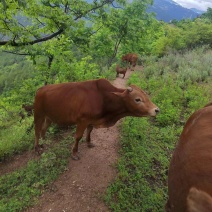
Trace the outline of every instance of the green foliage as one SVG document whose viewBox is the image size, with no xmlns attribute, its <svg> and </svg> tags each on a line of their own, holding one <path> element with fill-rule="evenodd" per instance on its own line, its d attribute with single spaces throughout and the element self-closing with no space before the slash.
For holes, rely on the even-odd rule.
<svg viewBox="0 0 212 212">
<path fill-rule="evenodd" d="M 40 0 L 36 1 L 30 0 L 24 1 L 23 0 L 24 4 L 19 4 L 15 1 L 11 2 L 7 0 L 4 1 L 5 5 L 0 3 L 0 8 L 1 18 L 0 25 L 2 29 L 1 34 L 8 37 L 4 38 L 8 43 L 4 42 L 0 44 L 3 45 L 8 44 L 8 46 L 23 46 L 29 44 L 34 44 L 49 40 L 59 35 L 66 35 L 70 36 L 72 40 L 78 44 L 80 44 L 80 42 L 85 43 L 89 36 L 91 36 L 90 26 L 85 26 L 85 18 L 90 19 L 91 21 L 105 13 L 105 12 L 111 4 L 111 2 L 105 1 L 95 1 L 91 2 L 81 0 L 77 2 L 73 0 L 65 1 L 56 1 Z M 117 2 L 121 4 L 121 5 L 125 4 L 126 0 L 118 0 Z M 30 49 L 33 47 L 29 47 Z"/>
<path fill-rule="evenodd" d="M 112 8 L 100 18 L 98 16 L 98 20 L 94 25 L 94 30 L 97 30 L 97 33 L 93 35 L 90 41 L 91 52 L 92 56 L 98 64 L 100 63 L 104 66 L 110 66 L 115 57 L 121 58 L 122 55 L 129 52 L 135 52 L 139 54 L 144 55 L 146 51 L 146 46 L 143 46 L 152 38 L 146 37 L 149 36 L 154 29 L 146 30 L 148 25 L 152 24 L 152 26 L 156 23 L 150 15 L 146 13 L 146 9 L 148 5 L 153 2 L 151 0 L 139 1 L 135 0 L 131 4 L 127 4 L 122 8 Z M 154 27 L 155 32 L 158 27 Z M 133 13 L 133 18 L 128 18 L 132 16 Z"/>
<path fill-rule="evenodd" d="M 203 45 L 210 45 L 208 46 L 212 47 L 212 42 L 210 38 L 212 35 L 212 23 L 208 23 L 205 21 L 201 19 L 197 19 L 193 22 L 188 24 L 183 24 L 185 25 L 181 26 L 183 31 L 184 31 L 184 35 L 186 40 L 187 46 L 188 48 L 192 48 Z"/>
<path fill-rule="evenodd" d="M 96 64 L 91 62 L 92 58 L 89 56 L 82 59 L 78 61 L 72 61 L 72 63 L 70 64 L 66 63 L 67 65 L 67 67 L 63 69 L 59 69 L 58 74 L 58 78 L 56 78 L 55 82 L 58 83 L 58 82 L 75 81 L 82 81 L 92 79 L 97 79 L 101 77 L 103 77 L 100 73 Z M 65 62 L 62 64 L 65 65 Z"/>
<path fill-rule="evenodd" d="M 25 57 L 18 55 L 14 55 L 7 53 L 2 53 L 4 52 L 0 53 L 0 94 L 2 94 L 2 93 L 10 90 L 17 86 L 23 80 L 33 76 L 33 73 L 34 67 L 33 67 L 31 62 L 27 60 L 26 59 Z"/>
<path fill-rule="evenodd" d="M 27 149 L 32 148 L 34 141 L 33 143 L 34 137 L 34 132 L 29 130 L 32 124 L 33 124 L 33 120 L 31 119 L 27 119 L 20 123 L 19 123 L 15 125 L 10 123 L 10 127 L 8 124 L 7 128 L 3 129 L 0 130 L 0 161 L 2 161 L 9 157 L 13 156 L 15 154 L 22 152 Z"/>
<path fill-rule="evenodd" d="M 207 20 L 208 19 L 210 21 L 212 21 L 212 8 L 208 8 L 207 10 L 208 11 L 204 13 L 201 15 L 201 19 L 202 18 Z"/>
<path fill-rule="evenodd" d="M 154 47 L 152 51 L 152 53 L 156 55 L 161 56 L 165 55 L 169 49 L 174 49 L 178 50 L 183 49 L 186 47 L 186 44 L 182 35 L 182 30 L 179 28 L 173 25 L 164 25 L 163 30 L 164 30 L 164 34 L 157 39 L 154 43 Z"/>
<path fill-rule="evenodd" d="M 192 49 L 196 47 L 199 47 L 203 45 L 207 45 L 212 46 L 211 40 L 212 34 L 212 23 L 207 21 L 203 19 L 197 19 L 193 21 L 189 20 L 185 20 L 178 22 L 174 25 L 175 24 L 163 24 L 163 26 L 161 29 L 160 33 L 160 37 L 157 39 L 152 41 L 153 48 L 152 49 L 152 54 L 156 55 L 161 57 L 162 56 L 166 54 L 171 50 L 179 50 Z"/>
</svg>

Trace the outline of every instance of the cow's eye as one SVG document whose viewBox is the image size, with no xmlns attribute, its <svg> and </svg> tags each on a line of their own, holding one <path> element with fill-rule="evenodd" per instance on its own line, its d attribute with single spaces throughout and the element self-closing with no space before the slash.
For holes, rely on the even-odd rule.
<svg viewBox="0 0 212 212">
<path fill-rule="evenodd" d="M 139 103 L 143 101 L 139 98 L 136 98 L 135 101 L 137 103 Z"/>
</svg>

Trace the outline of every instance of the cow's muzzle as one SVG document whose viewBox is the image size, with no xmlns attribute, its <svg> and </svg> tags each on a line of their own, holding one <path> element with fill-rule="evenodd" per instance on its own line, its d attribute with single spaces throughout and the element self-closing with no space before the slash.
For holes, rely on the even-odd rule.
<svg viewBox="0 0 212 212">
<path fill-rule="evenodd" d="M 160 109 L 158 108 L 157 109 L 156 107 L 155 112 L 157 115 L 160 111 Z"/>
<path fill-rule="evenodd" d="M 149 114 L 150 116 L 155 117 L 160 111 L 160 110 L 157 106 L 157 108 L 152 109 Z"/>
</svg>

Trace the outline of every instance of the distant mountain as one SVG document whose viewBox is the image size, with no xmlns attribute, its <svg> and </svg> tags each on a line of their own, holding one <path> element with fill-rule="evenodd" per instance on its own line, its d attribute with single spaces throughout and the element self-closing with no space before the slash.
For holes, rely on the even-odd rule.
<svg viewBox="0 0 212 212">
<path fill-rule="evenodd" d="M 199 14 L 200 15 L 205 12 L 200 10 L 199 10 L 195 8 L 191 8 L 189 9 Z"/>
<path fill-rule="evenodd" d="M 175 19 L 179 21 L 183 19 L 192 19 L 197 17 L 204 12 L 194 9 L 188 9 L 183 7 L 175 2 L 171 0 L 154 0 L 154 4 L 147 9 L 147 12 L 154 12 L 156 15 L 156 19 L 158 20 L 162 20 L 166 22 L 169 22 Z"/>
</svg>

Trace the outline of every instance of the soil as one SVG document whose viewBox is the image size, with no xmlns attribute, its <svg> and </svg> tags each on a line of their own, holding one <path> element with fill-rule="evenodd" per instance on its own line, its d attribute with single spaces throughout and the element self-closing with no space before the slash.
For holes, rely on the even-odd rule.
<svg viewBox="0 0 212 212">
<path fill-rule="evenodd" d="M 92 142 L 96 146 L 93 148 L 88 148 L 85 142 L 79 144 L 80 160 L 75 161 L 70 158 L 67 170 L 51 185 L 49 190 L 44 193 L 39 199 L 37 205 L 26 210 L 26 212 L 86 212 L 90 211 L 95 212 L 106 212 L 111 210 L 105 205 L 103 197 L 107 188 L 114 180 L 117 174 L 116 165 L 118 159 L 119 145 L 119 128 L 120 120 L 115 126 L 108 128 L 94 129 L 91 135 Z M 1 164 L 0 175 L 13 171 L 23 166 L 25 166 L 30 159 L 38 157 L 31 152 L 27 152 L 17 156 Z M 125 88 L 126 86 L 126 82 L 132 72 L 133 71 L 128 70 L 124 79 L 123 79 L 121 75 L 114 80 L 113 83 L 116 87 Z"/>
</svg>

